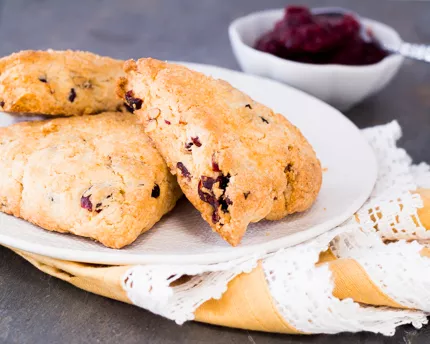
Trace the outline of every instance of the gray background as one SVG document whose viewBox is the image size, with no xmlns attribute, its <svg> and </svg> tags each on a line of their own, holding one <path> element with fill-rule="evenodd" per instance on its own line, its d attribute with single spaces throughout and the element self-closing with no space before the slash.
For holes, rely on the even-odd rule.
<svg viewBox="0 0 430 344">
<path fill-rule="evenodd" d="M 0 56 L 24 49 L 80 49 L 124 59 L 146 56 L 211 64 L 238 69 L 229 45 L 227 33 L 228 23 L 235 18 L 256 10 L 284 7 L 288 1 L 274 0 L 117 0 L 66 1 L 44 0 L 0 0 Z M 28 263 L 5 248 L 0 248 L 0 343 L 128 343 L 351 343 L 430 343 L 430 326 L 419 331 L 405 325 L 391 338 L 366 333 L 300 337 L 242 331 L 189 322 L 181 327 L 172 322 L 135 307 L 87 293 L 39 272 Z M 429 65 L 415 62 L 406 62 L 392 83 L 380 93 L 345 114 L 361 128 L 397 119 L 403 127 L 404 137 L 401 142 L 416 161 L 429 160 L 430 96 Z M 403 39 L 416 42 L 430 42 L 430 2 L 373 0 L 301 1 L 294 2 L 317 6 L 337 5 L 353 9 L 362 15 L 382 21 L 397 28 Z"/>
</svg>

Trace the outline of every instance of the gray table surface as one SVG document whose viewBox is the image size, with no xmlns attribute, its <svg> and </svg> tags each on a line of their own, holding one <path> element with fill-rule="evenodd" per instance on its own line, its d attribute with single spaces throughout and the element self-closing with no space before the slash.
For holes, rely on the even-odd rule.
<svg viewBox="0 0 430 344">
<path fill-rule="evenodd" d="M 24 49 L 77 49 L 88 50 L 118 58 L 150 56 L 160 58 L 213 64 L 234 69 L 239 69 L 230 49 L 227 33 L 228 23 L 235 18 L 256 10 L 284 7 L 287 1 L 277 0 L 125 0 L 60 1 L 52 0 L 2 0 L 0 4 L 0 56 Z M 409 326 L 401 327 L 393 338 L 366 333 L 299 337 L 251 332 L 218 327 L 191 322 L 181 326 L 139 308 L 90 294 L 40 272 L 22 259 L 5 248 L 0 248 L 0 343 L 229 343 L 404 343 L 430 343 L 430 326 L 417 330 Z M 401 142 L 416 162 L 423 160 L 430 161 L 430 78 L 430 66 L 422 63 L 406 62 L 392 83 L 380 93 L 346 113 L 360 128 L 380 124 L 397 119 L 403 127 L 404 136 Z M 407 0 L 373 0 L 301 1 L 294 2 L 315 6 L 338 5 L 352 9 L 365 16 L 380 20 L 397 28 L 404 39 L 417 42 L 430 42 L 430 2 Z"/>
</svg>

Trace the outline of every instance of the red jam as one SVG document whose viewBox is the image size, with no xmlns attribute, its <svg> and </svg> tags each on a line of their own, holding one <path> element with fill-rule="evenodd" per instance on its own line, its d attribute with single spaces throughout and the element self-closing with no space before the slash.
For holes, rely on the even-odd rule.
<svg viewBox="0 0 430 344">
<path fill-rule="evenodd" d="M 313 15 L 308 8 L 299 6 L 288 6 L 282 19 L 276 23 L 272 31 L 268 32 L 258 39 L 254 48 L 282 58 L 299 62 L 318 64 L 365 65 L 376 63 L 380 61 L 388 55 L 381 47 L 371 31 L 367 30 L 367 36 L 365 40 L 360 33 L 360 23 L 351 15 L 333 15 L 327 14 Z"/>
</svg>

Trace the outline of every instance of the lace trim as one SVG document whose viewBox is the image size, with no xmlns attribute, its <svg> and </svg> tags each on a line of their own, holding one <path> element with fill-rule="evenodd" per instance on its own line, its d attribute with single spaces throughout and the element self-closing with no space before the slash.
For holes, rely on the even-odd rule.
<svg viewBox="0 0 430 344">
<path fill-rule="evenodd" d="M 263 258 L 263 267 L 269 287 L 278 310 L 288 323 L 306 333 L 329 333 L 367 331 L 378 332 L 389 335 L 394 333 L 396 327 L 407 322 L 419 327 L 428 321 L 422 311 L 388 309 L 360 305 L 350 300 L 339 300 L 332 295 L 333 285 L 331 273 L 326 265 L 315 267 L 321 252 L 329 246 L 338 257 L 356 259 L 382 291 L 400 304 L 429 312 L 430 268 L 429 259 L 421 257 L 419 253 L 423 246 L 416 242 L 408 243 L 404 241 L 388 244 L 383 241 L 390 240 L 413 239 L 426 240 L 429 235 L 418 219 L 416 209 L 422 205 L 420 197 L 409 192 L 419 186 L 430 187 L 430 167 L 425 164 L 411 167 L 411 159 L 404 150 L 396 147 L 396 141 L 401 137 L 401 130 L 396 121 L 386 125 L 363 130 L 365 136 L 375 151 L 379 166 L 378 180 L 370 198 L 358 212 L 356 217 L 352 217 L 341 226 L 312 240 L 296 246 L 281 250 L 269 256 L 261 254 L 222 264 L 182 266 L 134 266 L 124 275 L 123 286 L 132 302 L 155 313 L 174 320 L 179 324 L 194 319 L 194 312 L 203 303 L 212 298 L 220 298 L 225 291 L 230 280 L 240 273 L 250 271 L 255 267 L 259 258 Z M 180 278 L 182 283 L 175 285 Z"/>
</svg>

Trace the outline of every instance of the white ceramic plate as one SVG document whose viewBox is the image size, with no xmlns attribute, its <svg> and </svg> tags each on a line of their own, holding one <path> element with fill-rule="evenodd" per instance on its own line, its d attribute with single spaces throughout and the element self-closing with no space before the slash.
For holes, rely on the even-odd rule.
<svg viewBox="0 0 430 344">
<path fill-rule="evenodd" d="M 121 250 L 110 249 L 88 239 L 46 231 L 25 221 L 0 213 L 0 243 L 5 245 L 35 253 L 61 259 L 102 264 L 141 264 L 145 263 L 164 264 L 207 264 L 225 261 L 256 253 L 269 252 L 303 242 L 337 226 L 350 217 L 363 204 L 370 194 L 376 180 L 377 168 L 373 152 L 357 128 L 338 111 L 326 104 L 300 91 L 273 81 L 217 67 L 193 64 L 186 64 L 192 68 L 215 77 L 224 79 L 248 94 L 256 100 L 265 104 L 287 117 L 293 124 L 297 125 L 312 144 L 326 171 L 323 176 L 323 185 L 317 201 L 309 211 L 287 217 L 283 220 L 274 222 L 265 221 L 250 225 L 240 245 L 235 248 L 231 247 L 215 234 L 186 199 L 182 199 L 174 210 L 162 219 L 160 223 L 143 235 L 133 244 Z M 0 127 L 13 123 L 14 119 L 6 115 L 0 115 Z"/>
</svg>

